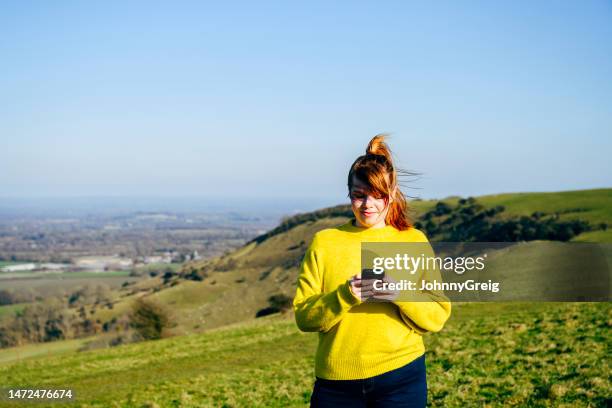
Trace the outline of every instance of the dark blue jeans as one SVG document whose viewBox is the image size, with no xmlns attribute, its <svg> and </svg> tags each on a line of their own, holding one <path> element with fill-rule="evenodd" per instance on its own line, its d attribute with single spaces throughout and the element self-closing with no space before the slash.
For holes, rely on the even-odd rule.
<svg viewBox="0 0 612 408">
<path fill-rule="evenodd" d="M 377 407 L 381 408 L 394 407 L 400 407 L 421 408 L 426 406 L 427 392 L 425 354 L 405 366 L 370 378 L 355 380 L 327 380 L 316 377 L 313 391 L 310 402 L 310 407 L 352 407 Z"/>
</svg>

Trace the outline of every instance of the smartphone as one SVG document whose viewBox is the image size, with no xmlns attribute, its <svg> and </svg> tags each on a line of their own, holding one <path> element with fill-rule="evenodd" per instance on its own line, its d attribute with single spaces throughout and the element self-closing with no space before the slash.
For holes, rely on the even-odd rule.
<svg viewBox="0 0 612 408">
<path fill-rule="evenodd" d="M 362 269 L 361 278 L 363 280 L 374 280 L 383 279 L 385 275 L 385 273 L 384 272 L 379 274 L 375 273 L 374 273 L 373 269 Z M 361 298 L 364 301 L 376 301 L 376 299 L 372 296 L 366 296 Z"/>
<path fill-rule="evenodd" d="M 361 278 L 362 280 L 377 279 L 383 279 L 385 275 L 385 272 L 379 274 L 375 273 L 374 273 L 373 269 L 362 269 Z"/>
</svg>

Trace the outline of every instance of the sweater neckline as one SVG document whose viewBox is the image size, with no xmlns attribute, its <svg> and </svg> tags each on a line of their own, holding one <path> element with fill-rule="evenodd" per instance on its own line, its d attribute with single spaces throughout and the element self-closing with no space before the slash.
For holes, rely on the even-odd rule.
<svg viewBox="0 0 612 408">
<path fill-rule="evenodd" d="M 351 233 L 353 233 L 365 238 L 379 238 L 388 236 L 398 231 L 396 228 L 389 224 L 379 228 L 372 228 L 358 227 L 352 224 L 356 219 L 353 216 L 349 221 L 339 227 L 342 230 Z"/>
</svg>

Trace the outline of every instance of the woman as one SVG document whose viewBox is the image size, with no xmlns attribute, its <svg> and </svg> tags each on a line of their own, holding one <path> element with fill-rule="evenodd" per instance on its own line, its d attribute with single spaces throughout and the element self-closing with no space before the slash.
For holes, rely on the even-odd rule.
<svg viewBox="0 0 612 408">
<path fill-rule="evenodd" d="M 293 304 L 296 322 L 301 331 L 318 332 L 319 340 L 315 361 L 315 383 L 310 402 L 312 407 L 424 407 L 427 399 L 424 346 L 422 336 L 425 332 L 439 332 L 450 315 L 451 306 L 447 299 L 433 296 L 426 302 L 395 302 L 396 293 L 373 290 L 372 280 L 361 280 L 361 242 L 428 242 L 424 234 L 412 226 L 406 214 L 407 202 L 397 183 L 397 171 L 394 167 L 391 154 L 382 135 L 377 135 L 368 144 L 365 155 L 358 157 L 352 165 L 348 175 L 348 186 L 354 218 L 342 225 L 317 232 L 303 259 Z M 384 302 L 368 302 L 366 298 L 389 300 Z"/>
</svg>

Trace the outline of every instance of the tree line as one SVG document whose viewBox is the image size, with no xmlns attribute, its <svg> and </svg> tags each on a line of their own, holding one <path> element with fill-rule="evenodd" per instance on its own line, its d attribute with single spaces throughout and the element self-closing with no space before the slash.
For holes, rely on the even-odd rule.
<svg viewBox="0 0 612 408">
<path fill-rule="evenodd" d="M 430 240 L 436 241 L 459 242 L 510 242 L 540 240 L 568 241 L 584 232 L 607 228 L 607 224 L 593 225 L 586 221 L 578 219 L 561 219 L 560 213 L 548 213 L 537 211 L 528 216 L 512 216 L 504 213 L 505 208 L 501 206 L 486 208 L 472 197 L 465 199 L 460 199 L 454 207 L 442 201 L 438 202 L 415 223 L 415 227 L 424 231 Z"/>
</svg>

